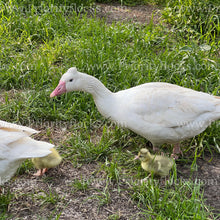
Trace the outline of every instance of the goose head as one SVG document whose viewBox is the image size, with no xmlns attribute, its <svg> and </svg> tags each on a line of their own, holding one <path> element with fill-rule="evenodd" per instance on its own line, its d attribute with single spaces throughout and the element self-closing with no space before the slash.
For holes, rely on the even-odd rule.
<svg viewBox="0 0 220 220">
<path fill-rule="evenodd" d="M 63 74 L 60 80 L 58 85 L 55 89 L 50 95 L 50 97 L 54 97 L 62 94 L 65 93 L 73 91 L 78 91 L 82 90 L 83 86 L 83 74 L 77 71 L 76 67 L 71 67 L 73 68 L 68 69 L 66 73 Z"/>
</svg>

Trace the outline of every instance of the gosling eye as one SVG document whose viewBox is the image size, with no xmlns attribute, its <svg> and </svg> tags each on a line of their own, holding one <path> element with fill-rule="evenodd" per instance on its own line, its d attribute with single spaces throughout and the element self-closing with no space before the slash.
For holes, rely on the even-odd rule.
<svg viewBox="0 0 220 220">
<path fill-rule="evenodd" d="M 72 82 L 73 80 L 74 79 L 70 79 L 69 82 Z"/>
</svg>

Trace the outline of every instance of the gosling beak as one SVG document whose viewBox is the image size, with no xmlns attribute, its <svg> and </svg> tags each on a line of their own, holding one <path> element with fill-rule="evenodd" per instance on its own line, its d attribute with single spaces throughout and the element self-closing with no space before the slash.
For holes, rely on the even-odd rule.
<svg viewBox="0 0 220 220">
<path fill-rule="evenodd" d="M 135 156 L 134 160 L 135 160 L 139 159 L 139 155 Z"/>
<path fill-rule="evenodd" d="M 66 93 L 66 83 L 62 81 L 60 81 L 58 85 L 55 89 L 50 95 L 51 98 L 62 94 L 65 93 Z"/>
</svg>

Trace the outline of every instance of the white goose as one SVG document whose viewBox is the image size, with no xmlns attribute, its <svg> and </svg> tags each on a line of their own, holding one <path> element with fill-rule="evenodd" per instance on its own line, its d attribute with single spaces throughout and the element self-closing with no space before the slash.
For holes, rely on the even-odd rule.
<svg viewBox="0 0 220 220">
<path fill-rule="evenodd" d="M 202 132 L 214 121 L 220 119 L 220 97 L 214 96 L 201 92 L 167 83 L 159 82 L 155 82 L 147 83 L 134 87 L 114 93 L 107 89 L 99 80 L 92 76 L 80 72 L 74 67 L 72 67 L 62 76 L 58 85 L 55 90 L 51 93 L 50 98 L 71 91 L 84 91 L 92 94 L 96 105 L 100 113 L 105 117 L 110 119 L 123 127 L 127 128 L 151 141 L 155 149 L 159 146 L 165 143 L 176 144 L 172 152 L 176 154 L 181 152 L 180 148 L 178 144 L 182 140 L 196 136 Z"/>
<path fill-rule="evenodd" d="M 38 133 L 38 131 L 27 127 L 14 124 L 3 121 L 0 120 L 0 185 L 9 180 L 13 175 L 17 169 L 24 160 L 29 158 L 42 157 L 46 156 L 52 152 L 49 150 L 55 146 L 51 144 L 46 142 L 41 141 L 37 141 L 33 139 L 29 136 L 35 133 Z"/>
</svg>

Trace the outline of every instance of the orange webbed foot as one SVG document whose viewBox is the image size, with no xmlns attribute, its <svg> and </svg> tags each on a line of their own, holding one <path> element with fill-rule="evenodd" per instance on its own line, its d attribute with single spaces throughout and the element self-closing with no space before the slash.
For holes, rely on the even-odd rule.
<svg viewBox="0 0 220 220">
<path fill-rule="evenodd" d="M 46 173 L 48 169 L 46 168 L 42 169 L 40 169 L 34 174 L 32 175 L 37 176 L 41 176 L 45 173 Z"/>
</svg>

